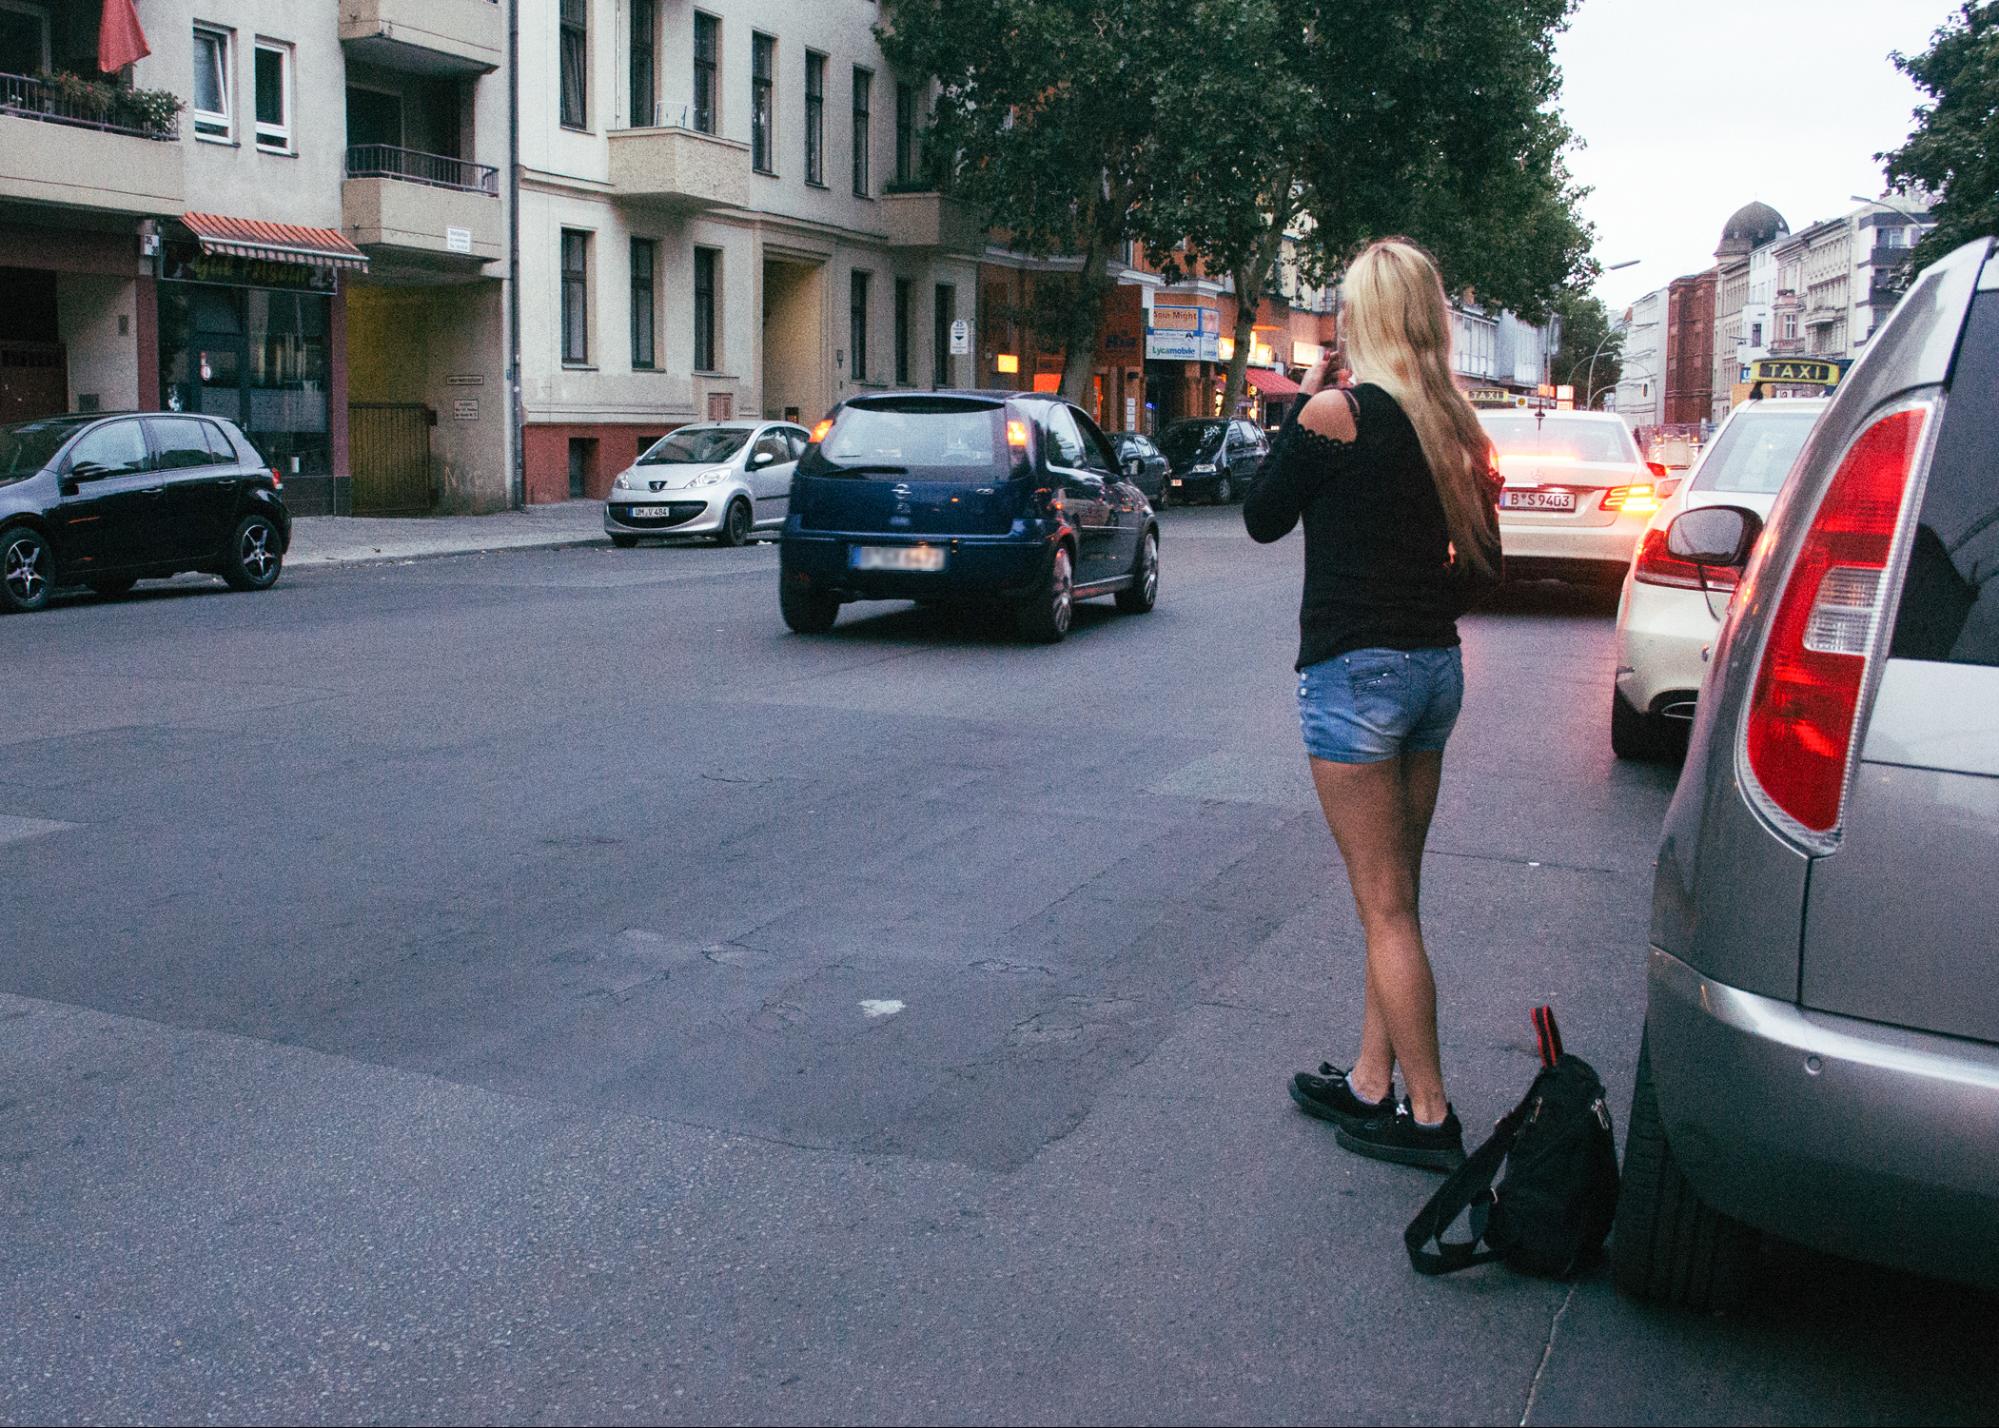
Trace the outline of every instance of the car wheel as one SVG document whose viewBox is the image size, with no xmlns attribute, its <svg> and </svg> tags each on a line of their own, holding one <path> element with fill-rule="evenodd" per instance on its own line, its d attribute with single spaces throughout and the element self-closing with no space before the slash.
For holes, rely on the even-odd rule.
<svg viewBox="0 0 1999 1428">
<path fill-rule="evenodd" d="M 52 590 L 53 554 L 46 540 L 38 531 L 21 525 L 0 533 L 0 610 L 22 613 L 37 611 L 47 605 Z"/>
<path fill-rule="evenodd" d="M 628 534 L 614 534 L 610 535 L 614 546 L 621 549 L 628 549 L 636 547 L 639 537 Z"/>
<path fill-rule="evenodd" d="M 1122 612 L 1130 614 L 1143 614 L 1151 611 L 1156 603 L 1159 579 L 1158 534 L 1154 531 L 1147 531 L 1142 541 L 1134 572 L 1134 584 L 1115 595 L 1116 606 Z"/>
<path fill-rule="evenodd" d="M 837 620 L 840 602 L 834 597 L 817 592 L 796 583 L 789 577 L 782 577 L 780 584 L 780 603 L 783 620 L 789 629 L 798 634 L 822 634 L 831 630 Z"/>
<path fill-rule="evenodd" d="M 741 547 L 749 541 L 752 530 L 752 515 L 748 503 L 739 497 L 731 502 L 726 513 L 723 525 L 715 537 L 719 544 L 731 547 Z"/>
<path fill-rule="evenodd" d="M 1727 1309 L 1741 1298 L 1758 1249 L 1759 1232 L 1705 1205 L 1680 1169 L 1666 1140 L 1650 1072 L 1648 1041 L 1642 1043 L 1627 1133 L 1622 1183 L 1613 1229 L 1612 1257 L 1615 1282 L 1622 1291 L 1636 1298 L 1698 1310 Z"/>
<path fill-rule="evenodd" d="M 1074 604 L 1072 560 L 1067 546 L 1057 547 L 1043 590 L 1022 603 L 1016 610 L 1017 629 L 1022 639 L 1035 643 L 1056 643 L 1066 637 L 1072 621 Z"/>
<path fill-rule="evenodd" d="M 99 596 L 105 598 L 116 598 L 130 592 L 137 582 L 135 577 L 117 577 L 90 581 L 90 588 Z"/>
<path fill-rule="evenodd" d="M 1212 504 L 1225 505 L 1230 503 L 1234 494 L 1233 484 L 1228 473 L 1224 472 L 1217 478 L 1213 491 Z"/>
<path fill-rule="evenodd" d="M 1633 708 L 1620 692 L 1614 689 L 1612 694 L 1611 741 L 1614 754 L 1620 759 L 1649 762 L 1663 761 L 1669 756 L 1672 740 L 1671 731 L 1662 717 L 1643 714 Z"/>
<path fill-rule="evenodd" d="M 282 555 L 277 529 L 267 516 L 252 513 L 241 520 L 228 548 L 220 572 L 227 584 L 238 591 L 258 591 L 267 589 L 276 583 L 281 571 Z"/>
</svg>

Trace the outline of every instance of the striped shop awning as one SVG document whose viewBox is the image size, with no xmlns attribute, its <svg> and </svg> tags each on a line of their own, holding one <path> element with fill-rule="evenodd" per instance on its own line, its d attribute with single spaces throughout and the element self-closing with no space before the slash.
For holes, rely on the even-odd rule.
<svg viewBox="0 0 1999 1428">
<path fill-rule="evenodd" d="M 195 235 L 204 253 L 325 268 L 367 271 L 368 257 L 338 230 L 192 212 L 183 213 L 181 222 Z"/>
</svg>

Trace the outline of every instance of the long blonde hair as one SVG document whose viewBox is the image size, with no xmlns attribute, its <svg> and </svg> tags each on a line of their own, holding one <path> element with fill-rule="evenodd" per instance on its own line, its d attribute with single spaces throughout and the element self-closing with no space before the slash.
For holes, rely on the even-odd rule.
<svg viewBox="0 0 1999 1428">
<path fill-rule="evenodd" d="M 1370 382 L 1391 393 L 1413 426 L 1436 484 L 1457 561 L 1489 576 L 1495 574 L 1498 532 L 1490 488 L 1490 444 L 1471 407 L 1452 379 L 1450 316 L 1438 266 L 1425 250 L 1405 238 L 1385 238 L 1369 244 L 1347 269 L 1342 284 L 1342 322 L 1348 363 L 1356 381 Z"/>
</svg>

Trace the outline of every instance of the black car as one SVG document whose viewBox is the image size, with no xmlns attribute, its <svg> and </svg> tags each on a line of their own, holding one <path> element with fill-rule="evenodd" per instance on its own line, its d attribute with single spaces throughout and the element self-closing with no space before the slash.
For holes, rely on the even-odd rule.
<svg viewBox="0 0 1999 1428">
<path fill-rule="evenodd" d="M 41 609 L 57 587 L 87 586 L 104 595 L 122 594 L 137 581 L 191 571 L 214 573 L 239 590 L 267 590 L 278 579 L 292 524 L 279 492 L 280 478 L 235 425 L 215 417 L 163 413 L 61 416 L 0 426 L 0 612 Z"/>
<path fill-rule="evenodd" d="M 1127 468 L 1134 459 L 1141 463 L 1138 473 L 1130 478 L 1156 508 L 1166 504 L 1168 483 L 1171 467 L 1168 460 L 1149 436 L 1139 432 L 1118 431 L 1107 434 L 1117 453 L 1121 468 Z"/>
<path fill-rule="evenodd" d="M 1269 441 L 1254 423 L 1244 419 L 1196 418 L 1174 422 L 1163 430 L 1158 445 L 1172 466 L 1168 487 L 1170 499 L 1178 501 L 1202 498 L 1221 505 L 1244 496 L 1260 470 L 1269 450 Z"/>
<path fill-rule="evenodd" d="M 790 509 L 780 542 L 780 595 L 782 618 L 797 633 L 820 633 L 832 628 L 841 604 L 855 600 L 1006 601 L 1013 606 L 1019 634 L 1038 642 L 1057 642 L 1068 632 L 1075 600 L 1113 594 L 1120 610 L 1140 614 L 1152 610 L 1158 591 L 1159 531 L 1150 505 L 1133 481 L 1138 462 L 1119 467 L 1113 446 L 1085 413 L 1051 394 L 959 391 L 873 394 L 843 402 L 819 425 L 794 477 Z"/>
</svg>

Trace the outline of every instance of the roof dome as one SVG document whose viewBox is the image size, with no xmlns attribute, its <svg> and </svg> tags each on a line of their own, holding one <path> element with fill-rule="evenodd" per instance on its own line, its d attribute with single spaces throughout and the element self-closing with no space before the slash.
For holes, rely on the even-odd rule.
<svg viewBox="0 0 1999 1428">
<path fill-rule="evenodd" d="M 1721 237 L 1722 246 L 1739 245 L 1740 251 L 1754 248 L 1790 232 L 1787 222 L 1776 210 L 1761 202 L 1751 202 L 1736 211 L 1725 224 Z"/>
</svg>

